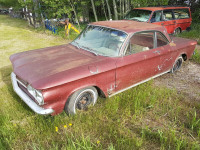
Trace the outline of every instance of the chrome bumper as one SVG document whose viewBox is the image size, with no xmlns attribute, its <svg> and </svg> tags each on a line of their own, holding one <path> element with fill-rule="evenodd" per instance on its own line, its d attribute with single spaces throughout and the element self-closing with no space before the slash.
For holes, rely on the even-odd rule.
<svg viewBox="0 0 200 150">
<path fill-rule="evenodd" d="M 13 87 L 14 90 L 23 101 L 36 113 L 38 114 L 45 115 L 50 114 L 54 112 L 54 110 L 50 108 L 49 109 L 45 109 L 36 104 L 29 96 L 20 89 L 17 83 L 16 76 L 12 71 L 11 76 Z"/>
</svg>

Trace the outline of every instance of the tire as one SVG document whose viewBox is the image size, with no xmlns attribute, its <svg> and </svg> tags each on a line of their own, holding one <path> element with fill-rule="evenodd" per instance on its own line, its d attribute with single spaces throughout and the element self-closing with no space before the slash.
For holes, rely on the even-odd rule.
<svg viewBox="0 0 200 150">
<path fill-rule="evenodd" d="M 72 115 L 76 114 L 76 110 L 86 110 L 90 104 L 95 105 L 95 104 L 97 100 L 98 96 L 97 90 L 93 87 L 88 87 L 83 89 L 82 89 L 75 92 L 70 96 L 65 105 L 65 108 L 64 109 L 67 114 Z"/>
<path fill-rule="evenodd" d="M 182 65 L 183 61 L 183 58 L 181 56 L 177 58 L 173 66 L 173 67 L 170 72 L 173 73 L 180 69 Z"/>
<path fill-rule="evenodd" d="M 177 35 L 181 33 L 181 29 L 180 28 L 176 28 L 174 31 L 174 35 Z"/>
</svg>

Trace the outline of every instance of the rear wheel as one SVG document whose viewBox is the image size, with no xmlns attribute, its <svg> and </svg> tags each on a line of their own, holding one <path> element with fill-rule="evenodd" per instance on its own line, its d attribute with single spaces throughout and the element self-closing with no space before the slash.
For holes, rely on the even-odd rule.
<svg viewBox="0 0 200 150">
<path fill-rule="evenodd" d="M 180 57 L 178 57 L 178 60 L 177 58 L 173 66 L 173 67 L 170 72 L 173 73 L 180 69 L 182 65 L 183 61 L 183 59 L 180 55 Z"/>
<path fill-rule="evenodd" d="M 174 31 L 174 35 L 180 34 L 181 33 L 181 29 L 180 28 L 176 28 Z"/>
<path fill-rule="evenodd" d="M 68 114 L 72 114 L 72 115 L 76 114 L 77 110 L 85 110 L 91 105 L 95 105 L 96 101 L 97 101 L 98 95 L 97 90 L 93 87 L 88 87 L 77 91 L 71 95 L 69 99 L 67 101 L 65 105 L 65 109 L 64 107 L 66 113 Z"/>
</svg>

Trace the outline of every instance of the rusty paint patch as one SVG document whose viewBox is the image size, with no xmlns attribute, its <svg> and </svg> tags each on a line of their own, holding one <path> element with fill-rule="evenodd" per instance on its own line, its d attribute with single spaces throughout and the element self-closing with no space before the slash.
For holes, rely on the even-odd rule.
<svg viewBox="0 0 200 150">
<path fill-rule="evenodd" d="M 176 46 L 176 45 L 173 41 L 172 43 L 171 41 L 170 46 Z"/>
<path fill-rule="evenodd" d="M 92 73 L 93 74 L 97 74 L 99 72 L 97 67 L 95 66 L 88 66 L 88 68 L 91 74 Z"/>
<path fill-rule="evenodd" d="M 168 62 L 173 59 L 172 58 L 171 56 L 169 59 L 165 59 L 161 65 L 157 65 L 159 66 L 157 67 L 159 71 L 163 69 L 162 68 L 166 65 L 167 60 Z"/>
</svg>

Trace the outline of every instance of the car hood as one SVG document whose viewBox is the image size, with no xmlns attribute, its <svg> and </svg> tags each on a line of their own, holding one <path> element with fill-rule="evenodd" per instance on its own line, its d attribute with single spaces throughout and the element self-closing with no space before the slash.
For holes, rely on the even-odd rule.
<svg viewBox="0 0 200 150">
<path fill-rule="evenodd" d="M 10 59 L 13 65 L 13 69 L 15 74 L 20 78 L 32 85 L 35 88 L 41 89 L 42 88 L 49 88 L 50 86 L 47 82 L 51 80 L 55 80 L 54 85 L 55 87 L 56 83 L 56 78 L 58 78 L 61 73 L 66 75 L 70 73 L 71 74 L 73 74 L 72 70 L 75 70 L 81 72 L 81 69 L 83 69 L 83 66 L 87 66 L 90 65 L 99 60 L 103 56 L 96 56 L 93 54 L 89 52 L 78 49 L 69 43 L 68 45 L 64 45 L 46 48 L 35 50 L 28 51 L 11 55 Z"/>
</svg>

